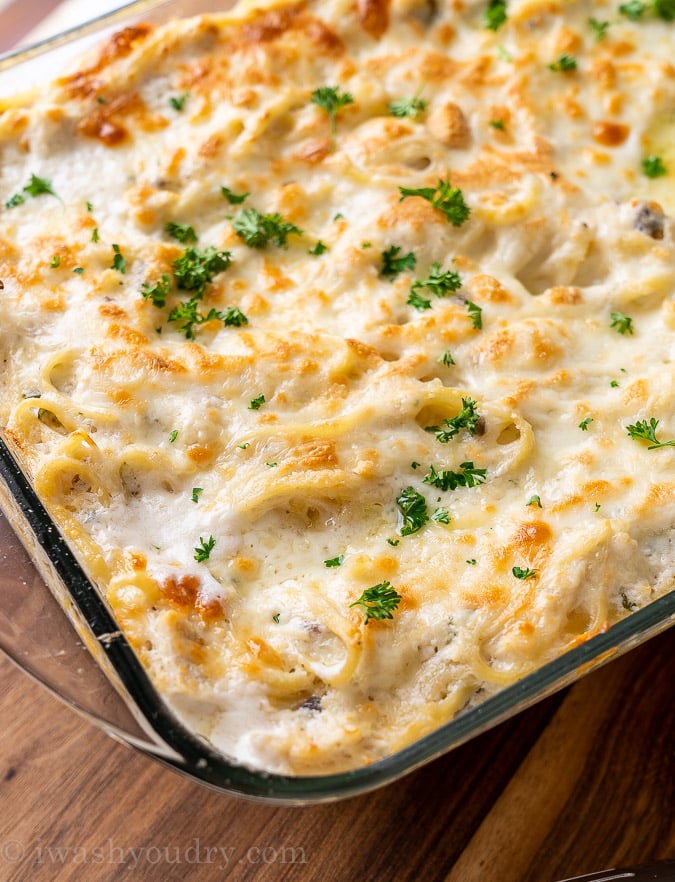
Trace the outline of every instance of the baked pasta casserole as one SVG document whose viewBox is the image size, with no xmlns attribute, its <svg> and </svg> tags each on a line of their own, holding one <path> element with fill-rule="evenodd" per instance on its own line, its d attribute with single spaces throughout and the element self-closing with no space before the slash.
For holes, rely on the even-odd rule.
<svg viewBox="0 0 675 882">
<path fill-rule="evenodd" d="M 236 762 L 267 771 L 314 775 L 356 768 L 385 757 L 671 590 L 675 583 L 675 223 L 675 3 L 553 0 L 310 0 L 244 4 L 234 10 L 121 30 L 43 90 L 2 101 L 0 116 L 1 427 L 26 472 L 169 706 L 190 728 Z"/>
</svg>

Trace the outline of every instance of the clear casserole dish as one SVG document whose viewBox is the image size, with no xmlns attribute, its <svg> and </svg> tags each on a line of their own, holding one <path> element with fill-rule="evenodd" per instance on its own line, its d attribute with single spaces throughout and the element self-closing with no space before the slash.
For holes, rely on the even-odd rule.
<svg viewBox="0 0 675 882">
<path fill-rule="evenodd" d="M 81 712 L 119 739 L 204 783 L 228 793 L 283 803 L 302 803 L 341 798 L 384 785 L 449 750 L 669 627 L 675 619 L 675 595 L 672 591 L 491 696 L 393 755 L 348 772 L 328 775 L 294 776 L 257 771 L 233 762 L 187 728 L 166 705 L 118 625 L 110 609 L 81 566 L 16 461 L 10 443 L 0 442 L 0 500 L 5 516 L 29 553 L 27 557 L 17 546 L 3 521 L 5 562 L 0 608 L 0 646 L 19 664 Z M 0 96 L 14 93 L 18 74 L 22 85 L 60 69 L 108 31 L 142 21 L 158 23 L 212 9 L 209 3 L 142 1 L 41 45 L 0 60 L 2 76 L 11 76 L 11 85 L 0 85 Z M 35 575 L 36 566 L 49 592 Z"/>
</svg>

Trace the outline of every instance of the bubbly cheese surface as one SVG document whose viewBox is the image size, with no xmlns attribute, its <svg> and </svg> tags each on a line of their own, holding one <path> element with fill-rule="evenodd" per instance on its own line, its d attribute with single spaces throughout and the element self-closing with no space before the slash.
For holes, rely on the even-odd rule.
<svg viewBox="0 0 675 882">
<path fill-rule="evenodd" d="M 292 774 L 319 774 L 363 766 L 394 752 L 675 587 L 675 223 L 675 27 L 650 3 L 632 20 L 613 2 L 394 0 L 324 0 L 267 6 L 124 30 L 35 97 L 0 106 L 1 424 L 50 511 L 105 597 L 162 696 L 189 726 L 239 763 Z"/>
</svg>

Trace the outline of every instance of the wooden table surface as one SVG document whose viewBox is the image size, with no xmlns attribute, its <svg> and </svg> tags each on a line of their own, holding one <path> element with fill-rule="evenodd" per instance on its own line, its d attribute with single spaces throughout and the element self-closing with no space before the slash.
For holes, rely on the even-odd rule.
<svg viewBox="0 0 675 882">
<path fill-rule="evenodd" d="M 654 639 L 575 684 L 399 782 L 367 795 L 336 803 L 300 808 L 278 807 L 226 797 L 205 788 L 115 742 L 59 702 L 5 659 L 0 657 L 0 880 L 4 882 L 154 880 L 284 882 L 377 882 L 383 880 L 441 882 L 549 882 L 590 871 L 675 857 L 675 701 L 675 659 L 672 630 Z"/>
<path fill-rule="evenodd" d="M 59 702 L 0 656 L 0 882 L 31 880 L 144 880 L 299 882 L 414 880 L 457 882 L 547 882 L 616 865 L 631 865 L 675 856 L 675 761 L 674 641 L 672 632 L 663 634 L 576 684 L 399 782 L 371 794 L 337 803 L 303 808 L 274 807 L 221 796 L 116 743 Z M 59 6 L 58 0 L 13 0 L 0 12 L 3 48 L 22 37 L 36 19 Z"/>
</svg>

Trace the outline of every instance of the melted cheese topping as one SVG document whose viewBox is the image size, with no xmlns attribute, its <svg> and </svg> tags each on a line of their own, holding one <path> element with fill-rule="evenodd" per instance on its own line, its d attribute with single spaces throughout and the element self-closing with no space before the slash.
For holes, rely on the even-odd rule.
<svg viewBox="0 0 675 882">
<path fill-rule="evenodd" d="M 322 0 L 126 29 L 29 103 L 13 102 L 0 115 L 0 276 L 4 280 L 0 419 L 40 493 L 109 603 L 161 693 L 179 715 L 227 755 L 258 768 L 308 775 L 356 767 L 390 754 L 674 587 L 675 449 L 631 438 L 639 424 L 663 442 L 675 437 L 675 289 L 673 109 L 675 105 L 672 26 L 649 11 L 632 22 L 613 3 L 510 1 L 507 20 L 496 31 L 485 27 L 486 2 L 434 3 L 429 0 Z M 389 618 L 374 619 L 358 599 L 382 584 L 397 593 Z M 440 180 L 460 190 L 469 218 L 449 217 L 433 202 Z M 312 99 L 325 86 L 346 99 L 333 113 Z M 415 116 L 392 116 L 390 103 L 416 98 Z M 665 174 L 645 175 L 649 158 L 659 157 Z M 587 21 L 608 22 L 601 39 Z M 425 282 L 451 272 L 441 289 Z"/>
</svg>

